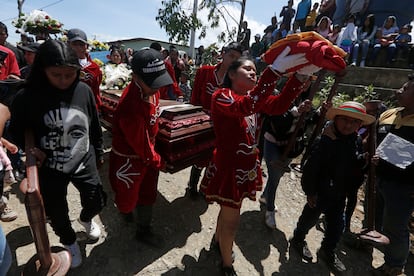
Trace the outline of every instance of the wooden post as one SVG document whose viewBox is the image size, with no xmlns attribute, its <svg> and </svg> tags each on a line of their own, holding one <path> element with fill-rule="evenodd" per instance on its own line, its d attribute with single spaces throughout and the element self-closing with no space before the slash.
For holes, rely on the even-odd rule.
<svg viewBox="0 0 414 276">
<path fill-rule="evenodd" d="M 295 128 L 292 134 L 291 135 L 289 140 L 280 159 L 274 162 L 273 163 L 272 165 L 279 167 L 286 171 L 289 171 L 289 168 L 287 166 L 286 161 L 290 152 L 295 144 L 297 136 L 299 131 L 303 126 L 305 119 L 306 113 L 302 113 L 298 119 L 296 123 Z M 314 83 L 312 84 L 310 93 L 309 94 L 308 99 L 312 101 L 315 95 L 319 88 L 321 82 L 326 73 L 326 70 L 322 69 L 323 70 L 319 71 L 318 76 Z"/>
<path fill-rule="evenodd" d="M 301 169 L 302 168 L 311 151 L 312 145 L 320 133 L 324 125 L 325 121 L 325 117 L 327 110 L 322 107 L 321 107 L 320 111 L 319 118 L 312 133 L 312 134 L 309 139 L 308 144 L 302 157 L 301 165 Z M 331 102 L 333 98 L 336 94 L 336 91 L 339 84 L 343 77 L 345 76 L 346 72 L 347 71 L 343 70 L 335 75 L 335 81 L 331 88 L 328 96 L 326 100 L 326 102 Z"/>
<path fill-rule="evenodd" d="M 32 131 L 26 129 L 25 137 L 26 145 L 26 167 L 27 179 L 23 180 L 21 184 L 21 189 L 25 194 L 25 203 L 26 211 L 34 240 L 36 248 L 37 254 L 29 260 L 24 269 L 22 275 L 54 275 L 58 276 L 66 274 L 70 267 L 71 259 L 69 252 L 62 248 L 64 250 L 57 250 L 60 251 L 52 254 L 46 228 L 46 218 L 42 199 L 39 188 L 38 172 L 36 164 L 36 158 L 30 151 L 30 149 L 34 148 L 34 139 Z"/>
</svg>

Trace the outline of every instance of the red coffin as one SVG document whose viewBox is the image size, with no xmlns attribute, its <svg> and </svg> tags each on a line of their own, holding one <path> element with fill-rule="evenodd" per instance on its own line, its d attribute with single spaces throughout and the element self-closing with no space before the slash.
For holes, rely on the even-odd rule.
<svg viewBox="0 0 414 276">
<path fill-rule="evenodd" d="M 156 149 L 166 162 L 165 172 L 174 173 L 205 160 L 210 158 L 214 145 L 214 141 L 215 137 L 210 116 L 205 113 L 200 106 L 195 106 L 188 104 L 184 104 L 174 101 L 160 100 L 161 109 L 163 110 L 159 119 L 159 132 L 156 138 Z M 113 113 L 117 105 L 122 92 L 117 90 L 102 91 L 101 97 L 103 104 L 101 111 L 101 121 L 103 126 L 110 130 L 112 123 Z"/>
</svg>

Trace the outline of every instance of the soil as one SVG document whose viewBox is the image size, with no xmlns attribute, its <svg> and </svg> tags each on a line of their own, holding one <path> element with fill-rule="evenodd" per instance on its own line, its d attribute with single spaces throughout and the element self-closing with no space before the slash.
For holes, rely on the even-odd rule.
<svg viewBox="0 0 414 276">
<path fill-rule="evenodd" d="M 113 195 L 107 177 L 108 161 L 100 171 L 104 187 L 108 194 L 108 205 L 96 219 L 102 229 L 102 235 L 97 242 L 88 241 L 80 224 L 76 221 L 80 212 L 80 201 L 78 193 L 71 184 L 69 188 L 68 197 L 70 216 L 74 228 L 77 232 L 83 256 L 83 264 L 78 268 L 69 271 L 68 275 L 214 275 L 220 275 L 220 257 L 216 251 L 210 249 L 210 244 L 215 228 L 219 208 L 217 204 L 207 204 L 201 197 L 196 200 L 190 199 L 185 192 L 189 174 L 189 168 L 173 174 L 161 173 L 159 180 L 159 193 L 153 214 L 155 230 L 165 238 L 165 246 L 161 249 L 152 248 L 137 242 L 134 237 L 135 231 L 135 223 L 127 223 L 120 216 L 111 199 Z M 288 242 L 305 203 L 305 196 L 300 187 L 300 174 L 294 171 L 284 175 L 278 188 L 276 199 L 278 210 L 276 214 L 277 230 L 268 229 L 264 224 L 264 210 L 258 201 L 244 200 L 241 212 L 241 222 L 234 245 L 235 258 L 234 267 L 239 275 L 328 275 L 332 274 L 323 262 L 317 262 L 316 258 L 310 263 L 306 263 L 300 259 L 296 252 L 291 250 Z M 24 205 L 24 196 L 14 184 L 9 194 L 9 204 L 20 216 L 14 221 L 1 223 L 12 251 L 13 262 L 8 275 L 20 275 L 26 264 L 36 253 Z M 383 255 L 379 249 L 365 245 L 357 247 L 342 240 L 338 247 L 338 255 L 349 270 L 344 275 L 370 275 L 371 270 L 383 264 Z M 315 256 L 323 235 L 323 222 L 309 232 L 307 239 L 310 250 Z M 363 195 L 361 191 L 360 200 L 354 214 L 351 227 L 354 232 L 360 232 L 364 215 L 362 204 Z M 48 235 L 51 246 L 62 246 L 48 224 Z M 407 275 L 414 275 L 414 258 L 410 255 L 406 271 Z M 110 134 L 105 132 L 107 153 L 110 149 Z"/>
</svg>

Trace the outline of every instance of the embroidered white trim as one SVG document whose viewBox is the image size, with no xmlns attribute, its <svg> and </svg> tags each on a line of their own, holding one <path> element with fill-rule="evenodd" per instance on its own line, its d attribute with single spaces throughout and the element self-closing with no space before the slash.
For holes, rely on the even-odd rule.
<svg viewBox="0 0 414 276">
<path fill-rule="evenodd" d="M 248 170 L 236 169 L 236 183 L 239 185 L 241 185 L 248 181 L 253 181 L 258 178 L 257 172 L 258 164 L 259 164 L 258 160 L 257 160 L 254 167 L 252 169 Z"/>
<path fill-rule="evenodd" d="M 239 145 L 240 147 L 244 147 L 246 149 L 240 149 L 236 151 L 236 154 L 240 154 L 249 155 L 256 154 L 257 152 L 257 144 L 249 145 L 245 143 L 240 143 Z"/>
</svg>

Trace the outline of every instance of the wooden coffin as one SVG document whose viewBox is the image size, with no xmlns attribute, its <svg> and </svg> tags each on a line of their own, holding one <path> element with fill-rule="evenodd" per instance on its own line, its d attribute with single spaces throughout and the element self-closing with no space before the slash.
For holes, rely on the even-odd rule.
<svg viewBox="0 0 414 276">
<path fill-rule="evenodd" d="M 170 108 L 167 107 L 161 114 L 159 121 L 159 131 L 156 142 L 156 149 L 167 163 L 165 171 L 172 173 L 176 172 L 194 164 L 202 160 L 208 159 L 214 147 L 214 133 L 212 123 L 209 115 L 204 112 L 201 107 L 186 104 L 184 105 L 174 106 Z"/>
<path fill-rule="evenodd" d="M 170 100 L 160 100 L 160 104 L 161 114 L 159 120 L 159 132 L 156 138 L 156 149 L 166 162 L 164 172 L 174 173 L 190 166 L 204 160 L 209 159 L 214 147 L 214 141 L 215 137 L 210 116 L 205 113 L 201 107 Z M 107 90 L 101 92 L 101 97 L 103 104 L 101 110 L 101 122 L 104 127 L 110 130 L 112 126 L 113 114 L 120 98 L 122 94 L 122 90 Z"/>
</svg>

